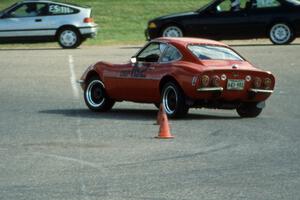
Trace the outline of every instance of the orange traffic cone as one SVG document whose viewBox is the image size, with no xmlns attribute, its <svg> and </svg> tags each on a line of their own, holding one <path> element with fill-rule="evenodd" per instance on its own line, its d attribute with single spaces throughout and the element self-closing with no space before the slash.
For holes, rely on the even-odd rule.
<svg viewBox="0 0 300 200">
<path fill-rule="evenodd" d="M 163 106 L 161 103 L 159 109 L 157 116 L 156 124 L 154 125 L 160 125 L 161 120 L 163 111 Z"/>
<path fill-rule="evenodd" d="M 154 138 L 161 139 L 171 139 L 175 137 L 171 135 L 170 130 L 170 129 L 167 116 L 165 112 L 164 111 L 163 109 L 161 116 L 160 127 L 159 131 L 158 136 L 157 136 Z"/>
</svg>

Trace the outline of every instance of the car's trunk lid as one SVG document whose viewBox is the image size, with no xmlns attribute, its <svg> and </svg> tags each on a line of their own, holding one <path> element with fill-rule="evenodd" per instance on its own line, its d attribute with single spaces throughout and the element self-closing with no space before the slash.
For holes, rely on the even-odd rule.
<svg viewBox="0 0 300 200">
<path fill-rule="evenodd" d="M 202 64 L 205 66 L 205 70 L 249 70 L 262 71 L 252 66 L 249 62 L 245 61 L 224 60 L 201 60 Z"/>
</svg>

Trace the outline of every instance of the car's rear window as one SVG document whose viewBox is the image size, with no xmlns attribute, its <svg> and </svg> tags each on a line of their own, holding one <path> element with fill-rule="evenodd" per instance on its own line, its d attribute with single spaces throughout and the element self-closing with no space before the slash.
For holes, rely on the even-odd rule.
<svg viewBox="0 0 300 200">
<path fill-rule="evenodd" d="M 188 48 L 195 56 L 201 60 L 236 60 L 240 61 L 245 60 L 232 50 L 226 47 L 221 46 L 209 45 L 189 45 Z"/>
<path fill-rule="evenodd" d="M 50 3 L 48 12 L 52 15 L 59 15 L 74 14 L 79 12 L 78 10 L 70 7 L 56 4 L 51 4 Z"/>
</svg>

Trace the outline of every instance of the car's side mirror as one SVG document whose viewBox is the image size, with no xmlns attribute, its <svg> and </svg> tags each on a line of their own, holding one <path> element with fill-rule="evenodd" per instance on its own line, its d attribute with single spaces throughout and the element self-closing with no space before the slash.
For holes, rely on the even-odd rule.
<svg viewBox="0 0 300 200">
<path fill-rule="evenodd" d="M 130 60 L 132 64 L 136 64 L 137 62 L 137 58 L 136 57 L 132 57 Z"/>
<path fill-rule="evenodd" d="M 158 62 L 159 58 L 159 55 L 155 54 L 151 54 L 145 57 L 145 62 Z"/>
</svg>

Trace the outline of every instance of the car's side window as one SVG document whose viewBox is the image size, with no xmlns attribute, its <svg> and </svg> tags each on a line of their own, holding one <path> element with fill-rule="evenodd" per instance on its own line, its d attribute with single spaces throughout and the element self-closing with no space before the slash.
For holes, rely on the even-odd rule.
<svg viewBox="0 0 300 200">
<path fill-rule="evenodd" d="M 222 2 L 217 6 L 217 11 L 220 12 L 227 12 L 231 10 L 231 4 L 230 0 L 226 0 Z"/>
<path fill-rule="evenodd" d="M 277 7 L 281 6 L 280 2 L 276 0 L 255 0 L 257 1 L 253 1 L 253 6 L 251 7 L 256 8 L 268 8 Z"/>
<path fill-rule="evenodd" d="M 154 43 L 150 43 L 142 52 L 141 51 L 137 57 L 137 61 L 146 62 L 158 62 L 159 59 L 162 54 L 163 53 L 167 46 L 166 44 L 162 43 L 152 42 Z"/>
<path fill-rule="evenodd" d="M 170 62 L 175 61 L 181 59 L 182 56 L 180 52 L 176 48 L 172 46 L 168 46 L 168 47 L 163 54 L 160 60 L 162 62 Z"/>
<path fill-rule="evenodd" d="M 70 7 L 65 6 L 56 4 L 50 4 L 48 10 L 49 14 L 51 15 L 55 15 L 70 14 L 78 13 L 78 10 L 74 9 Z"/>
<path fill-rule="evenodd" d="M 219 12 L 231 12 L 243 10 L 246 8 L 247 1 L 250 1 L 248 0 L 225 0 L 223 1 L 216 6 L 216 11 Z"/>
<path fill-rule="evenodd" d="M 8 14 L 8 16 L 13 17 L 18 17 L 16 18 L 25 17 L 33 17 L 43 15 L 43 11 L 47 6 L 47 4 L 43 3 L 25 3 L 27 4 L 23 4 L 10 11 Z"/>
</svg>

